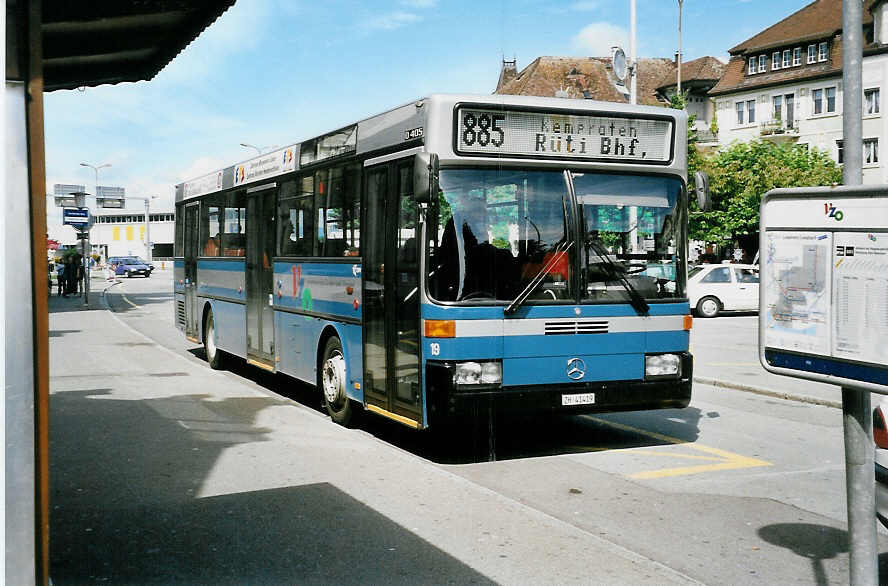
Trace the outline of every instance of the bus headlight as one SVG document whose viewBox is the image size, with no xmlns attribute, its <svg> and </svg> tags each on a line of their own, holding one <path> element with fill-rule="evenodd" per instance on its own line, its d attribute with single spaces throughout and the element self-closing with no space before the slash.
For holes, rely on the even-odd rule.
<svg viewBox="0 0 888 586">
<path fill-rule="evenodd" d="M 479 362 L 470 361 L 468 362 L 456 362 L 453 377 L 453 383 L 457 385 L 488 384 L 501 384 L 502 380 L 502 365 L 499 361 Z"/>
<path fill-rule="evenodd" d="M 681 357 L 676 354 L 658 354 L 654 355 L 645 355 L 645 378 L 679 377 L 681 373 Z"/>
</svg>

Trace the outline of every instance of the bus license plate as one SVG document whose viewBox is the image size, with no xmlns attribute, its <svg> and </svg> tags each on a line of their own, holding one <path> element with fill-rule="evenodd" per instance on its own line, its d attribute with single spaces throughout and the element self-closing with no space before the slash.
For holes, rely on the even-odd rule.
<svg viewBox="0 0 888 586">
<path fill-rule="evenodd" d="M 582 394 L 563 394 L 561 397 L 562 406 L 595 404 L 595 393 L 584 393 Z"/>
</svg>

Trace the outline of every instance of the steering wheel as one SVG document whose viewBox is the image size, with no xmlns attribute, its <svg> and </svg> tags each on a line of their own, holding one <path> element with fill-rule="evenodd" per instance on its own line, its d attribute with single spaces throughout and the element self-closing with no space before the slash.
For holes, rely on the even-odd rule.
<svg viewBox="0 0 888 586">
<path fill-rule="evenodd" d="M 488 298 L 495 299 L 495 295 L 489 291 L 479 290 L 468 294 L 463 296 L 460 300 L 466 300 L 478 298 L 484 298 L 484 297 Z"/>
</svg>

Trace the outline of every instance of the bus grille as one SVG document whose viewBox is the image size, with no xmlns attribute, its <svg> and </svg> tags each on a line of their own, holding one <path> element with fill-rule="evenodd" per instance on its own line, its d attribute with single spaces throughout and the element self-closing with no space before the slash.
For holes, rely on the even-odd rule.
<svg viewBox="0 0 888 586">
<path fill-rule="evenodd" d="M 178 325 L 184 328 L 186 324 L 185 315 L 185 302 L 181 300 L 177 300 L 176 305 L 176 317 Z"/>
<path fill-rule="evenodd" d="M 588 321 L 550 322 L 546 322 L 545 327 L 545 335 L 565 335 L 588 334 L 597 334 L 608 333 L 609 325 L 607 321 Z"/>
</svg>

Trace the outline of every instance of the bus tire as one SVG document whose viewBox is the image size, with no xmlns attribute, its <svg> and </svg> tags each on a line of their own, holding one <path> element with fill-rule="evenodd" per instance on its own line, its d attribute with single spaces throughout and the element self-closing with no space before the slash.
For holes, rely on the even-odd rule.
<svg viewBox="0 0 888 586">
<path fill-rule="evenodd" d="M 319 372 L 319 386 L 322 390 L 325 406 L 332 420 L 341 425 L 348 427 L 354 423 L 357 410 L 352 400 L 347 397 L 346 392 L 347 379 L 345 361 L 341 343 L 338 337 L 332 336 L 326 341 L 321 358 Z"/>
<path fill-rule="evenodd" d="M 225 353 L 216 346 L 215 337 L 215 328 L 212 310 L 208 310 L 204 323 L 204 334 L 203 339 L 208 363 L 211 368 L 218 371 L 224 367 L 224 358 Z"/>
</svg>

